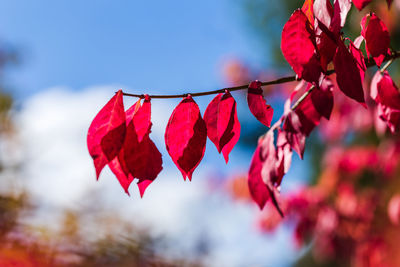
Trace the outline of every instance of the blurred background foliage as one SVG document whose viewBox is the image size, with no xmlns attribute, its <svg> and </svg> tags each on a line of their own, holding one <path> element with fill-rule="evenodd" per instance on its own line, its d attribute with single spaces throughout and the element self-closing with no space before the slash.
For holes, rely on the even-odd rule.
<svg viewBox="0 0 400 267">
<path fill-rule="evenodd" d="M 275 231 L 281 224 L 291 225 L 293 229 L 293 240 L 303 252 L 294 266 L 400 266 L 398 242 L 399 234 L 400 202 L 399 133 L 392 134 L 377 116 L 374 105 L 369 96 L 369 84 L 377 69 L 376 67 L 368 70 L 364 86 L 367 96 L 367 102 L 371 108 L 367 110 L 345 98 L 336 87 L 335 92 L 335 106 L 329 122 L 324 120 L 307 140 L 304 167 L 310 170 L 308 185 L 293 192 L 284 193 L 281 200 L 287 215 L 283 220 L 270 204 L 257 219 L 261 230 L 268 234 Z M 243 7 L 246 12 L 249 30 L 260 43 L 265 44 L 265 69 L 276 76 L 288 74 L 289 66 L 284 59 L 280 50 L 280 36 L 283 26 L 294 10 L 301 7 L 304 1 L 281 0 L 279 4 L 261 0 L 241 0 Z M 398 24 L 400 1 L 393 1 L 392 8 L 388 9 L 387 2 L 375 0 L 360 12 L 353 6 L 348 16 L 346 25 L 343 29 L 344 36 L 353 40 L 360 35 L 360 22 L 363 16 L 372 10 L 384 21 L 390 32 L 392 49 L 398 50 L 400 43 L 400 25 Z M 232 179 L 229 189 L 237 199 L 252 201 L 247 189 L 246 177 Z M 388 69 L 397 86 L 400 80 L 400 64 L 397 59 Z M 266 93 L 273 94 L 277 89 L 284 98 L 293 90 L 294 85 L 288 84 L 279 88 L 266 89 Z"/>
</svg>

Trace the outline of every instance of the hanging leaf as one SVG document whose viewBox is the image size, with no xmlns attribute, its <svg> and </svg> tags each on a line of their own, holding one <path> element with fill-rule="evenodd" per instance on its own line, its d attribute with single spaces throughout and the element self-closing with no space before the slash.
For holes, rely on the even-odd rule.
<svg viewBox="0 0 400 267">
<path fill-rule="evenodd" d="M 283 125 L 283 130 L 285 131 L 288 142 L 293 150 L 296 151 L 300 158 L 303 159 L 304 152 L 305 148 L 306 135 L 303 131 L 302 129 L 302 125 L 299 117 L 296 112 L 290 111 L 285 117 Z"/>
<path fill-rule="evenodd" d="M 134 178 L 129 171 L 126 165 L 125 161 L 123 157 L 124 153 L 124 146 L 122 146 L 118 155 L 112 161 L 108 163 L 108 165 L 110 169 L 114 174 L 122 187 L 127 194 L 130 195 L 128 189 Z M 140 104 L 140 99 L 126 111 L 126 124 L 127 126 L 131 122 L 134 115 L 137 112 L 141 105 Z"/>
<path fill-rule="evenodd" d="M 139 183 L 146 180 L 148 186 L 158 175 L 162 169 L 162 158 L 161 154 L 149 136 L 151 129 L 151 107 L 150 98 L 147 96 L 143 104 L 133 115 L 131 120 L 128 124 L 126 134 L 125 142 L 119 156 L 120 162 L 123 162 L 122 167 L 126 166 L 128 173 L 133 177 L 139 179 Z M 141 196 L 143 196 L 144 190 L 142 187 Z"/>
<path fill-rule="evenodd" d="M 317 82 L 322 70 L 316 52 L 315 35 L 313 26 L 309 21 L 306 15 L 298 8 L 291 16 L 285 25 L 282 32 L 281 47 L 282 52 L 285 58 L 297 75 L 307 81 L 312 82 Z"/>
<path fill-rule="evenodd" d="M 201 116 L 199 108 L 190 95 L 189 95 L 179 103 L 177 107 L 174 110 L 169 120 L 165 134 L 165 141 L 167 150 L 173 161 L 183 175 L 185 181 L 187 176 L 191 180 L 193 172 L 200 162 L 204 155 L 206 144 L 207 132 L 205 123 Z"/>
<path fill-rule="evenodd" d="M 239 139 L 240 135 L 240 124 L 237 117 L 236 102 L 230 93 L 231 92 L 226 91 L 225 94 L 220 93 L 211 101 L 206 110 L 204 114 L 204 120 L 206 124 L 207 128 L 207 134 L 210 139 L 215 145 L 219 153 L 223 153 L 224 158 L 227 164 L 229 158 L 229 154 Z"/>
<path fill-rule="evenodd" d="M 360 36 L 355 40 L 354 44 L 350 39 L 349 49 L 351 54 L 355 60 L 358 70 L 360 74 L 361 80 L 363 83 L 365 76 L 365 72 L 367 68 L 365 62 L 364 57 L 362 52 L 359 48 L 364 37 Z"/>
<path fill-rule="evenodd" d="M 261 171 L 262 173 L 263 165 L 265 160 L 264 153 L 268 153 L 273 154 L 275 153 L 275 147 L 273 146 L 273 133 L 268 132 L 262 140 L 260 140 L 252 158 L 249 170 L 248 177 L 248 184 L 250 193 L 253 199 L 258 205 L 261 210 L 263 209 L 266 203 L 270 198 L 268 189 L 266 185 L 263 181 Z M 272 151 L 263 151 L 262 146 L 264 142 L 272 144 L 269 148 Z"/>
<path fill-rule="evenodd" d="M 135 113 L 132 119 L 133 119 L 133 123 L 135 126 L 135 130 L 137 135 L 138 141 L 139 142 L 141 142 L 143 138 L 147 135 L 150 130 L 151 126 L 151 106 L 150 99 L 148 95 L 145 95 L 145 101 L 144 101 L 142 106 Z"/>
<path fill-rule="evenodd" d="M 273 108 L 269 105 L 266 104 L 266 101 L 263 96 L 263 91 L 261 87 L 261 82 L 259 81 L 254 81 L 252 82 L 251 82 L 248 89 L 247 98 L 248 105 L 251 112 L 261 123 L 268 127 L 270 127 L 273 115 Z"/>
<path fill-rule="evenodd" d="M 103 108 L 101 109 L 92 122 L 89 128 L 87 138 L 87 144 L 89 152 L 94 162 L 96 173 L 96 178 L 98 179 L 101 172 L 105 165 L 114 159 L 118 154 L 123 144 L 126 131 L 126 121 L 123 100 L 122 90 L 119 90 Z"/>
<path fill-rule="evenodd" d="M 388 72 L 384 71 L 382 74 L 382 78 L 380 80 L 377 85 L 379 102 L 382 104 L 391 108 L 400 110 L 400 94 L 398 89 L 396 85 L 393 81 Z"/>
<path fill-rule="evenodd" d="M 333 88 L 333 84 L 331 80 L 327 77 L 323 80 L 323 81 L 319 88 L 313 90 L 311 94 L 311 98 L 312 104 L 321 117 L 325 117 L 328 121 L 330 118 L 330 116 L 332 112 L 334 103 L 334 99 L 332 90 Z"/>
<path fill-rule="evenodd" d="M 339 88 L 344 94 L 360 103 L 365 107 L 364 93 L 362 85 L 363 75 L 364 73 L 360 72 L 357 61 L 349 51 L 345 45 L 343 41 L 339 41 L 337 50 L 333 61 L 336 74 L 336 78 Z"/>
<path fill-rule="evenodd" d="M 382 63 L 386 55 L 390 52 L 389 48 L 390 42 L 390 38 L 388 30 L 385 24 L 373 13 L 365 15 L 361 22 L 361 33 L 365 40 L 367 56 L 369 57 L 372 56 L 379 68 Z"/>
</svg>

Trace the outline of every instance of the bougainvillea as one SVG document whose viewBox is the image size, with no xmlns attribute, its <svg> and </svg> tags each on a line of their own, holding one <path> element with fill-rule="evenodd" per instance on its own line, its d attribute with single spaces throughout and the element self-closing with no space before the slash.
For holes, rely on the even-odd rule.
<svg viewBox="0 0 400 267">
<path fill-rule="evenodd" d="M 237 116 L 237 104 L 230 92 L 237 90 L 247 90 L 248 108 L 258 121 L 270 129 L 260 138 L 251 162 L 248 177 L 249 194 L 262 210 L 269 199 L 281 215 L 296 208 L 297 204 L 289 205 L 284 201 L 280 201 L 279 193 L 283 177 L 289 170 L 293 149 L 302 159 L 306 145 L 306 139 L 319 124 L 327 125 L 326 120 L 332 120 L 331 125 L 352 117 L 349 111 L 345 117 L 343 112 L 335 111 L 336 106 L 344 107 L 348 101 L 358 102 L 365 108 L 372 111 L 393 133 L 400 129 L 400 95 L 396 86 L 386 69 L 388 65 L 381 67 L 383 62 L 399 57 L 399 53 L 391 50 L 389 32 L 383 21 L 374 13 L 367 14 L 361 19 L 359 37 L 352 40 L 344 36 L 343 29 L 350 9 L 353 3 L 359 11 L 372 1 L 338 0 L 332 1 L 324 0 L 306 0 L 301 8 L 295 10 L 283 27 L 281 43 L 282 54 L 297 75 L 266 82 L 254 81 L 247 85 L 200 93 L 165 96 L 138 95 L 125 93 L 120 90 L 100 111 L 91 124 L 87 138 L 89 152 L 93 159 L 98 178 L 103 168 L 108 165 L 126 192 L 131 182 L 137 179 L 141 196 L 162 170 L 162 160 L 160 152 L 150 138 L 151 126 L 151 98 L 183 98 L 171 114 L 165 133 L 165 143 L 168 153 L 184 178 L 192 179 L 193 173 L 200 163 L 205 153 L 207 136 L 228 163 L 230 153 L 240 138 L 240 123 Z M 286 102 L 282 116 L 271 126 L 273 108 L 268 104 L 263 95 L 263 86 L 282 83 L 296 80 L 300 82 Z M 365 93 L 365 82 L 366 68 L 375 65 L 381 68 L 372 80 L 370 94 L 375 103 L 366 101 L 370 95 Z M 193 97 L 218 93 L 209 104 L 203 116 Z M 123 95 L 140 97 L 138 102 L 125 112 L 123 104 Z M 333 216 L 328 206 L 324 211 L 327 216 Z M 309 229 L 308 223 L 304 222 L 301 227 Z M 366 56 L 362 51 L 364 41 Z M 389 7 L 392 1 L 386 1 Z M 329 126 L 323 126 L 321 132 Z M 139 100 L 144 98 L 143 104 Z"/>
</svg>

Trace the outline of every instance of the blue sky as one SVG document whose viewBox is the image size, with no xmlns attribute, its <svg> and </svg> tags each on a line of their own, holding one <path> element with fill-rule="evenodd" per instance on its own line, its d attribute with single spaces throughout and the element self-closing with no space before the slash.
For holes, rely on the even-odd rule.
<svg viewBox="0 0 400 267">
<path fill-rule="evenodd" d="M 257 65 L 257 54 L 250 42 L 250 38 L 245 31 L 244 15 L 238 1 L 133 1 L 123 0 L 119 1 L 95 0 L 25 1 L 6 1 L 2 0 L 0 12 L 0 38 L 18 48 L 22 57 L 22 65 L 10 72 L 11 82 L 18 90 L 16 96 L 33 93 L 52 86 L 67 86 L 76 90 L 96 84 L 113 84 L 126 86 L 136 91 L 163 92 L 181 92 L 188 89 L 195 91 L 213 89 L 224 85 L 220 75 L 221 62 L 225 57 L 234 56 Z"/>
</svg>

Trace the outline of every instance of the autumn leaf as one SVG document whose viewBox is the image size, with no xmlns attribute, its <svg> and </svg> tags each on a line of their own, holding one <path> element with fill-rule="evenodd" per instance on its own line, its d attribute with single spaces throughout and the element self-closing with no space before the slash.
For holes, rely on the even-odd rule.
<svg viewBox="0 0 400 267">
<path fill-rule="evenodd" d="M 285 25 L 282 31 L 281 48 L 283 55 L 298 76 L 298 77 L 310 82 L 314 82 L 318 81 L 320 74 L 322 70 L 316 52 L 315 34 L 313 26 L 309 21 L 307 17 L 302 10 L 298 9 L 291 16 Z"/>
<path fill-rule="evenodd" d="M 360 103 L 366 108 L 364 94 L 362 83 L 364 73 L 360 71 L 359 66 L 357 61 L 345 45 L 343 41 L 340 41 L 333 61 L 336 73 L 336 79 L 340 90 L 347 96 L 355 100 Z"/>
<path fill-rule="evenodd" d="M 265 125 L 265 126 L 270 127 L 273 115 L 273 110 L 271 106 L 266 104 L 266 101 L 263 96 L 263 91 L 261 87 L 261 82 L 257 81 L 252 81 L 254 82 L 251 82 L 248 89 L 247 98 L 248 105 L 251 112 L 257 119 L 258 120 Z"/>
<path fill-rule="evenodd" d="M 365 40 L 365 44 L 367 55 L 368 57 L 372 56 L 379 68 L 382 63 L 386 55 L 390 53 L 389 47 L 390 43 L 390 38 L 388 30 L 385 24 L 373 13 L 365 15 L 361 22 L 361 33 Z"/>
<path fill-rule="evenodd" d="M 122 92 L 120 89 L 102 109 L 101 109 L 92 122 L 89 128 L 87 138 L 87 144 L 89 152 L 94 162 L 97 180 L 101 172 L 104 167 L 117 156 L 123 144 L 126 131 L 126 122 Z"/>
<path fill-rule="evenodd" d="M 199 108 L 190 95 L 189 95 L 180 102 L 173 112 L 168 122 L 165 134 L 165 141 L 167 150 L 173 161 L 183 175 L 185 181 L 187 177 L 191 180 L 193 172 L 200 162 L 204 155 L 206 145 L 207 133 L 206 125 L 201 116 Z"/>
<path fill-rule="evenodd" d="M 226 162 L 227 163 L 229 159 L 229 154 L 239 139 L 240 135 L 240 124 L 237 117 L 236 102 L 230 93 L 228 91 L 224 94 L 220 93 L 210 102 L 204 114 L 204 120 L 206 124 L 207 128 L 207 134 L 210 139 L 215 145 L 220 154 L 222 152 Z"/>
</svg>

